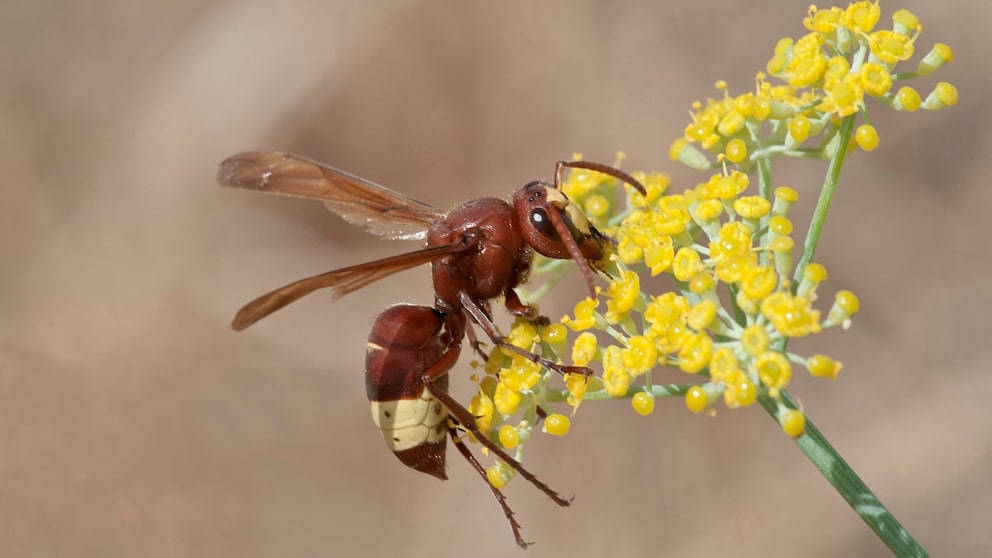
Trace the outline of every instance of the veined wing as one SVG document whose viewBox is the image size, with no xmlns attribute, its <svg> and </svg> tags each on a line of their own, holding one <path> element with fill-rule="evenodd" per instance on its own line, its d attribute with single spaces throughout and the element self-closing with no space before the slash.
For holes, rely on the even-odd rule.
<svg viewBox="0 0 992 558">
<path fill-rule="evenodd" d="M 444 211 L 349 173 L 292 154 L 256 151 L 236 154 L 223 161 L 217 169 L 217 181 L 222 185 L 324 201 L 326 206 L 350 223 L 363 226 L 371 233 L 391 239 L 422 240 L 426 238 L 426 231 L 435 222 L 445 217 Z"/>
<path fill-rule="evenodd" d="M 316 290 L 332 287 L 332 298 L 336 299 L 392 274 L 430 262 L 445 255 L 457 253 L 471 248 L 471 244 L 455 243 L 420 250 L 335 270 L 299 280 L 258 297 L 239 310 L 232 323 L 232 328 L 241 331 L 259 320 Z"/>
</svg>

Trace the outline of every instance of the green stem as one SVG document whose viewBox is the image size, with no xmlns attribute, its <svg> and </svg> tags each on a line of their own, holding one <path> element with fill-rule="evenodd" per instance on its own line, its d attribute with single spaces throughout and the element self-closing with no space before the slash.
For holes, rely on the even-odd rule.
<svg viewBox="0 0 992 558">
<path fill-rule="evenodd" d="M 652 385 L 648 390 L 656 397 L 665 397 L 684 396 L 692 386 L 694 384 L 669 384 L 665 385 Z M 624 395 L 618 397 L 614 397 L 608 394 L 605 389 L 587 392 L 583 396 L 582 401 L 597 400 L 620 399 L 629 399 L 639 392 L 645 391 L 645 386 L 634 386 L 632 385 Z M 545 400 L 549 402 L 562 402 L 566 401 L 570 394 L 567 390 L 547 390 L 545 393 Z"/>
<path fill-rule="evenodd" d="M 910 72 L 898 73 L 891 76 L 893 82 L 902 80 L 906 80 L 918 77 L 920 77 L 919 71 L 912 71 Z"/>
<path fill-rule="evenodd" d="M 759 196 L 771 203 L 773 202 L 771 184 L 772 179 L 771 174 L 771 158 L 762 158 L 757 161 L 759 184 Z M 769 237 L 770 233 L 767 229 L 770 216 L 766 216 L 761 219 L 761 228 L 765 230 L 764 236 L 764 240 L 762 240 L 761 245 L 767 245 L 767 240 Z M 761 265 L 767 265 L 769 261 L 769 257 L 768 253 L 763 251 L 760 254 Z"/>
<path fill-rule="evenodd" d="M 806 238 L 802 255 L 797 265 L 792 286 L 797 287 L 805 269 L 812 259 L 825 223 L 831 202 L 835 193 L 852 134 L 857 114 L 844 117 L 840 126 L 836 153 L 830 162 L 820 195 L 812 217 L 809 230 Z"/>
<path fill-rule="evenodd" d="M 898 558 L 930 556 L 873 493 L 810 420 L 806 416 L 805 433 L 795 441 L 798 447 L 852 508 Z M 759 398 L 759 403 L 776 420 L 779 403 L 766 394 Z M 791 408 L 796 408 L 795 404 L 786 392 L 782 391 L 783 401 Z"/>
</svg>

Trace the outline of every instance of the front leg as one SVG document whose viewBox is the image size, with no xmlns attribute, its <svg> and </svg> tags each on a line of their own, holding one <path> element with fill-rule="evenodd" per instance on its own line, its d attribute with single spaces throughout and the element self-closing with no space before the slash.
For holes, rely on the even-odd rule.
<svg viewBox="0 0 992 558">
<path fill-rule="evenodd" d="M 499 331 L 486 311 L 466 293 L 462 292 L 459 297 L 464 309 L 476 324 L 480 326 L 494 344 L 502 348 L 515 353 L 539 365 L 564 375 L 573 373 L 591 377 L 593 371 L 585 366 L 572 366 L 560 364 L 507 342 Z"/>
<path fill-rule="evenodd" d="M 525 304 L 520 300 L 519 296 L 514 289 L 510 288 L 505 292 L 505 307 L 512 315 L 526 319 L 533 322 L 540 319 L 538 311 L 535 307 Z"/>
<path fill-rule="evenodd" d="M 482 360 L 484 362 L 488 360 L 489 356 L 483 349 L 481 343 L 476 335 L 474 330 L 471 326 L 471 324 L 467 322 L 465 331 L 470 345 L 474 351 Z M 460 312 L 459 315 L 463 315 Z"/>
</svg>

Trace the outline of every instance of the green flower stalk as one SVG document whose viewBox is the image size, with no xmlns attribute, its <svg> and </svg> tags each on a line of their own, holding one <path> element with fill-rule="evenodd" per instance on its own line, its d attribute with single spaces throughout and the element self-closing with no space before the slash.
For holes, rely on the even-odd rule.
<svg viewBox="0 0 992 558">
<path fill-rule="evenodd" d="M 860 304 L 856 295 L 842 289 L 827 306 L 818 297 L 819 286 L 828 278 L 827 268 L 813 259 L 848 154 L 875 150 L 880 137 L 869 116 L 869 107 L 882 106 L 899 111 L 938 110 L 957 103 L 957 90 L 949 83 L 939 82 L 924 99 L 913 87 L 895 84 L 929 75 L 954 58 L 949 46 L 937 43 L 911 72 L 895 72 L 913 56 L 922 30 L 918 17 L 903 9 L 894 13 L 892 29 L 876 29 L 881 14 L 878 2 L 861 1 L 844 8 L 811 8 L 803 22 L 807 35 L 779 40 L 764 70 L 757 73 L 753 90 L 734 96 L 725 82 L 716 83 L 721 97 L 693 104 L 691 121 L 669 148 L 670 159 L 710 174 L 693 187 L 674 191 L 666 174 L 631 173 L 646 186 L 646 196 L 594 171 L 572 169 L 562 190 L 581 207 L 597 227 L 618 241 L 602 264 L 612 279 L 596 299 L 579 300 L 571 314 L 548 326 L 518 319 L 507 338 L 512 344 L 557 360 L 602 370 L 592 377 L 573 375 L 563 378 L 509 351 L 493 349 L 477 380 L 479 388 L 469 407 L 482 430 L 519 457 L 539 424 L 548 435 L 566 435 L 571 419 L 555 407 L 565 402 L 573 415 L 584 401 L 626 398 L 640 415 L 652 414 L 658 398 L 680 397 L 690 412 L 712 414 L 719 405 L 731 409 L 758 406 L 765 409 L 882 540 L 899 556 L 927 555 L 835 451 L 786 391 L 794 375 L 805 371 L 819 378 L 836 379 L 844 366 L 826 354 L 798 354 L 787 349 L 790 339 L 813 336 L 828 328 L 849 328 Z M 829 163 L 805 239 L 795 239 L 792 209 L 800 194 L 795 188 L 773 184 L 773 161 L 780 157 L 827 159 Z M 540 260 L 534 269 L 552 278 L 528 297 L 545 292 L 572 262 Z M 657 385 L 651 375 L 662 367 L 686 373 L 685 384 Z M 499 461 L 487 470 L 490 483 L 502 488 L 515 471 Z M 667 275 L 673 288 L 663 292 L 645 292 L 641 279 Z"/>
</svg>

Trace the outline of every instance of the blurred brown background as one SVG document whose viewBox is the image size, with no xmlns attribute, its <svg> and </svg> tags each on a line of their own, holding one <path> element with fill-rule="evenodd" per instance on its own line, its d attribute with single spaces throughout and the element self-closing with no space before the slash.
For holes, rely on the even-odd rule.
<svg viewBox="0 0 992 558">
<path fill-rule="evenodd" d="M 227 328 L 234 311 L 251 298 L 288 280 L 410 248 L 369 237 L 316 205 L 215 187 L 214 167 L 225 156 L 244 149 L 290 150 L 325 161 L 443 207 L 480 195 L 502 195 L 532 179 L 550 177 L 554 161 L 576 152 L 608 163 L 621 148 L 631 169 L 666 170 L 679 190 L 705 178 L 667 161 L 667 145 L 683 130 L 691 101 L 713 95 L 712 83 L 726 78 L 735 92 L 747 90 L 780 36 L 799 36 L 806 3 L 777 1 L 621 2 L 402 0 L 372 3 L 295 0 L 284 2 L 5 2 L 0 19 L 0 293 L 0 556 L 521 556 L 485 486 L 455 454 L 445 484 L 403 468 L 385 449 L 370 420 L 362 384 L 363 344 L 374 313 L 394 301 L 432 302 L 426 270 L 410 271 L 335 303 L 316 295 L 237 335 Z M 824 334 L 816 348 L 846 363 L 838 382 L 797 378 L 793 389 L 810 415 L 908 529 L 936 556 L 972 556 L 989 551 L 992 462 L 988 322 L 990 316 L 987 159 L 989 151 L 988 3 L 935 4 L 884 2 L 882 26 L 904 5 L 924 21 L 920 55 L 938 40 L 954 46 L 958 60 L 918 85 L 924 95 L 937 80 L 953 81 L 961 91 L 961 105 L 940 113 L 897 114 L 874 106 L 882 147 L 850 160 L 818 257 L 831 271 L 823 305 L 838 287 L 857 291 L 864 307 L 851 331 Z M 693 417 L 674 399 L 643 419 L 624 402 L 587 404 L 575 418 L 570 436 L 531 443 L 526 462 L 544 481 L 577 499 L 571 509 L 559 509 L 521 480 L 507 492 L 532 547 L 529 556 L 885 556 L 887 551 L 760 409 Z M 807 216 L 824 166 L 808 162 L 781 168 L 775 183 L 795 186 L 806 196 L 796 218 Z M 467 358 L 453 376 L 454 390 L 464 401 L 469 390 Z M 569 306 L 548 300 L 545 309 L 558 316 Z"/>
</svg>

